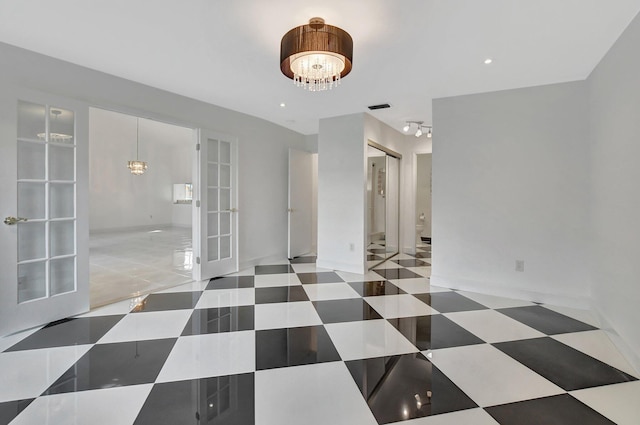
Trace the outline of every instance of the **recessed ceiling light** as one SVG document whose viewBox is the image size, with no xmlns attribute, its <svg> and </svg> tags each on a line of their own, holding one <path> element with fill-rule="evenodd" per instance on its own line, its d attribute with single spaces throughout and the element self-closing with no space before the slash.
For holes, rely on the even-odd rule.
<svg viewBox="0 0 640 425">
<path fill-rule="evenodd" d="M 280 103 L 280 107 L 283 108 L 287 107 L 286 106 L 286 104 L 284 103 Z"/>
<path fill-rule="evenodd" d="M 487 64 L 491 64 L 493 60 L 490 58 L 488 58 L 484 60 L 484 64 L 489 65 Z"/>
</svg>

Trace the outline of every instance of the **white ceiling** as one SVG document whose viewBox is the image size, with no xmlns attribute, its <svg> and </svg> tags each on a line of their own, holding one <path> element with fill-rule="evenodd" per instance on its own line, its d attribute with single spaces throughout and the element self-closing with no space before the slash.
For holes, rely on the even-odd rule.
<svg viewBox="0 0 640 425">
<path fill-rule="evenodd" d="M 431 100 L 434 98 L 585 79 L 640 9 L 640 0 L 270 0 L 55 0 L 1 0 L 0 5 L 0 41 L 149 85 L 266 119 L 304 134 L 316 134 L 320 118 L 366 111 L 368 105 L 389 102 L 393 108 L 371 113 L 399 131 L 407 120 L 422 120 L 431 125 Z M 354 40 L 353 71 L 332 91 L 311 93 L 296 87 L 279 70 L 279 46 L 283 33 L 315 16 L 323 17 L 328 24 L 338 26 L 349 32 Z M 491 65 L 482 64 L 486 57 L 494 59 Z"/>
</svg>

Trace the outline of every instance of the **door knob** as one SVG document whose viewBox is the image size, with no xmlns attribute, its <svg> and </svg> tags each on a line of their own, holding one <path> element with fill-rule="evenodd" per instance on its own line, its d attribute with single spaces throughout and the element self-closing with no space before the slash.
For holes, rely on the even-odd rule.
<svg viewBox="0 0 640 425">
<path fill-rule="evenodd" d="M 24 222 L 28 221 L 26 218 L 9 216 L 4 219 L 4 223 L 7 225 L 14 225 L 21 221 Z"/>
<path fill-rule="evenodd" d="M 287 211 L 291 213 L 292 212 L 294 212 L 294 209 L 292 208 L 288 208 L 288 210 Z"/>
<path fill-rule="evenodd" d="M 232 208 L 225 210 L 225 211 L 234 213 L 238 211 L 236 208 Z"/>
</svg>

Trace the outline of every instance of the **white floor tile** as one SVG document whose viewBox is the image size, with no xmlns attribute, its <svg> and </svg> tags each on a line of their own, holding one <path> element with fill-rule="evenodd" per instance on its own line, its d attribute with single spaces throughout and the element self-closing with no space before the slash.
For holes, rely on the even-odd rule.
<svg viewBox="0 0 640 425">
<path fill-rule="evenodd" d="M 250 331 L 235 332 L 189 336 L 178 339 L 162 369 L 156 382 L 164 382 L 245 373 L 255 371 L 255 331 Z"/>
<path fill-rule="evenodd" d="M 98 341 L 98 343 L 108 343 L 156 339 L 178 337 L 182 332 L 187 322 L 191 315 L 192 310 L 174 310 L 170 311 L 144 312 L 130 314 L 126 316 L 121 320 Z"/>
<path fill-rule="evenodd" d="M 277 303 L 259 304 L 255 306 L 255 330 L 287 328 L 318 325 L 323 324 L 311 302 L 288 302 L 286 303 Z"/>
<path fill-rule="evenodd" d="M 428 315 L 439 313 L 425 303 L 419 300 L 412 295 L 406 294 L 399 295 L 390 295 L 369 297 L 365 297 L 366 302 L 374 308 L 380 315 L 386 319 Z"/>
<path fill-rule="evenodd" d="M 251 276 L 255 274 L 255 267 L 251 267 L 243 269 L 238 272 L 227 275 L 229 276 Z"/>
<path fill-rule="evenodd" d="M 564 393 L 563 390 L 491 345 L 484 344 L 478 345 L 432 350 L 431 361 L 480 406 L 484 407 Z"/>
<path fill-rule="evenodd" d="M 33 401 L 11 424 L 18 425 L 68 424 L 115 425 L 127 425 L 133 423 L 139 411 L 152 388 L 152 384 L 146 384 L 96 390 L 67 393 L 41 397 Z"/>
<path fill-rule="evenodd" d="M 410 294 L 425 293 L 446 292 L 450 291 L 449 289 L 430 285 L 429 280 L 422 278 L 411 278 L 407 279 L 393 279 L 389 281 L 406 292 Z"/>
<path fill-rule="evenodd" d="M 570 394 L 585 404 L 592 408 L 619 425 L 637 425 L 640 421 L 640 381 L 630 382 L 587 389 L 571 392 Z"/>
<path fill-rule="evenodd" d="M 93 345 L 79 345 L 75 346 L 51 348 L 0 353 L 0 369 L 2 373 L 0 389 L 0 402 L 37 397 L 43 392 L 84 354 L 90 349 Z"/>
<path fill-rule="evenodd" d="M 440 414 L 424 418 L 420 418 L 412 420 L 397 422 L 393 425 L 500 425 L 491 416 L 482 409 L 478 408 L 444 414 Z"/>
<path fill-rule="evenodd" d="M 487 307 L 495 309 L 504 308 L 508 308 L 526 306 L 531 306 L 535 304 L 528 301 L 506 298 L 490 295 L 464 291 L 459 291 L 460 294 L 465 296 Z"/>
<path fill-rule="evenodd" d="M 583 322 L 596 327 L 600 327 L 599 321 L 595 315 L 589 310 L 577 309 L 566 307 L 562 307 L 549 305 L 545 304 L 543 307 Z"/>
<path fill-rule="evenodd" d="M 284 274 L 273 274 L 257 275 L 255 276 L 254 285 L 256 288 L 263 287 L 274 287 L 283 286 L 302 285 L 299 279 L 295 273 L 286 273 Z"/>
<path fill-rule="evenodd" d="M 196 306 L 197 309 L 226 307 L 230 306 L 251 305 L 255 302 L 255 292 L 253 288 L 239 288 L 237 289 L 224 289 L 204 291 Z"/>
<path fill-rule="evenodd" d="M 546 335 L 507 316 L 493 310 L 479 310 L 472 311 L 449 313 L 445 314 L 445 316 L 474 334 L 483 340 L 490 343 L 509 341 L 513 340 L 534 338 L 546 336 Z"/>
<path fill-rule="evenodd" d="M 378 357 L 415 352 L 419 350 L 412 344 L 390 324 L 385 320 L 368 320 L 366 321 L 326 324 L 325 327 L 341 357 L 345 361 L 349 360 Z"/>
<path fill-rule="evenodd" d="M 612 366 L 637 378 L 640 377 L 638 373 L 626 360 L 611 341 L 604 330 L 588 331 L 556 335 L 551 337 L 586 354 Z"/>
<path fill-rule="evenodd" d="M 378 425 L 345 365 L 341 362 L 332 362 L 304 366 L 281 368 L 255 372 L 255 408 L 256 425 L 328 425 Z"/>
<path fill-rule="evenodd" d="M 360 296 L 353 288 L 346 283 L 327 283 L 323 284 L 311 284 L 303 285 L 303 287 L 308 296 L 311 301 L 326 300 L 350 298 L 359 298 Z"/>
</svg>

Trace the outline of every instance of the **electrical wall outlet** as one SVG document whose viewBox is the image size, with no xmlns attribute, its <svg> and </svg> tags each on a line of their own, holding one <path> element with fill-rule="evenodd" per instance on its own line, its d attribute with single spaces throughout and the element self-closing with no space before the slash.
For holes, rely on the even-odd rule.
<svg viewBox="0 0 640 425">
<path fill-rule="evenodd" d="M 354 243 L 350 243 L 349 245 L 349 249 L 351 252 L 355 251 L 355 245 Z"/>
<path fill-rule="evenodd" d="M 520 272 L 524 272 L 524 260 L 516 260 L 515 263 L 515 271 Z"/>
</svg>

